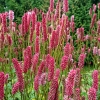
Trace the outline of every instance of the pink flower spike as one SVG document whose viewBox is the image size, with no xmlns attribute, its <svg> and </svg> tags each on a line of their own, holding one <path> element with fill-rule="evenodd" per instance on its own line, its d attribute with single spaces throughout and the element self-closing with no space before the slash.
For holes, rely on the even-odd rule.
<svg viewBox="0 0 100 100">
<path fill-rule="evenodd" d="M 68 5 L 69 7 L 68 0 L 63 0 L 63 11 L 64 13 L 68 12 L 69 8 Z"/>
<path fill-rule="evenodd" d="M 48 81 L 51 81 L 53 79 L 54 73 L 55 61 L 55 60 L 52 56 L 49 61 L 48 72 Z"/>
<path fill-rule="evenodd" d="M 39 58 L 39 53 L 36 53 L 31 60 L 32 66 L 32 71 L 34 71 L 35 73 L 36 66 L 38 62 Z"/>
<path fill-rule="evenodd" d="M 95 13 L 92 18 L 90 28 L 93 28 L 94 24 L 95 24 L 97 15 Z"/>
<path fill-rule="evenodd" d="M 34 42 L 33 41 L 33 29 L 31 27 L 30 32 L 30 43 Z"/>
<path fill-rule="evenodd" d="M 54 75 L 54 79 L 57 79 L 58 81 L 60 74 L 60 70 L 61 69 L 57 68 Z"/>
<path fill-rule="evenodd" d="M 88 92 L 88 100 L 96 100 L 96 89 L 92 87 L 91 87 Z"/>
<path fill-rule="evenodd" d="M 100 11 L 100 3 L 98 3 L 98 8 Z"/>
<path fill-rule="evenodd" d="M 37 73 L 39 77 L 42 73 L 44 68 L 45 68 L 45 65 L 46 63 L 44 59 L 40 64 L 40 66 L 38 68 L 38 73 Z"/>
<path fill-rule="evenodd" d="M 65 54 L 68 58 L 69 56 L 69 55 L 71 52 L 71 47 L 70 43 L 67 43 L 64 48 L 64 56 Z"/>
<path fill-rule="evenodd" d="M 8 16 L 9 20 L 13 21 L 14 19 L 14 12 L 11 10 L 9 10 L 9 15 Z"/>
<path fill-rule="evenodd" d="M 98 48 L 97 47 L 93 47 L 93 55 L 97 55 L 98 51 Z"/>
<path fill-rule="evenodd" d="M 98 56 L 100 56 L 100 49 L 98 49 Z"/>
<path fill-rule="evenodd" d="M 77 88 L 81 87 L 80 86 L 81 75 L 80 72 L 80 68 L 76 68 L 76 73 L 74 81 L 74 86 Z"/>
<path fill-rule="evenodd" d="M 96 10 L 96 6 L 97 5 L 93 4 L 93 9 L 94 13 Z"/>
<path fill-rule="evenodd" d="M 39 87 L 39 76 L 37 74 L 34 79 L 34 90 L 37 91 L 38 91 Z"/>
<path fill-rule="evenodd" d="M 10 46 L 12 45 L 12 38 L 8 33 L 7 35 L 7 41 Z"/>
<path fill-rule="evenodd" d="M 9 76 L 9 74 L 5 74 L 5 78 L 4 82 L 7 83 Z"/>
<path fill-rule="evenodd" d="M 74 22 L 74 15 L 72 15 L 71 18 L 71 22 Z"/>
<path fill-rule="evenodd" d="M 40 41 L 38 40 L 40 40 L 38 36 L 37 36 L 35 40 L 35 53 L 39 53 L 40 51 Z"/>
<path fill-rule="evenodd" d="M 0 100 L 3 100 L 4 96 L 4 72 L 0 72 Z"/>
<path fill-rule="evenodd" d="M 80 91 L 79 87 L 78 89 L 77 87 L 75 90 L 75 96 L 74 100 L 81 100 Z"/>
<path fill-rule="evenodd" d="M 39 36 L 40 34 L 41 23 L 39 22 L 37 22 L 36 25 L 36 36 Z"/>
<path fill-rule="evenodd" d="M 50 58 L 51 58 L 50 54 L 47 54 L 46 59 L 46 65 L 47 69 L 50 63 Z"/>
<path fill-rule="evenodd" d="M 32 11 L 31 15 L 32 27 L 34 33 L 35 27 L 35 26 L 37 19 L 36 13 L 33 11 Z"/>
<path fill-rule="evenodd" d="M 99 74 L 98 76 L 98 70 L 94 70 L 92 74 L 93 82 L 92 87 L 96 89 L 97 92 L 98 89 L 98 78 Z"/>
<path fill-rule="evenodd" d="M 12 92 L 13 96 L 19 89 L 20 84 L 21 83 L 17 82 L 13 85 Z"/>
<path fill-rule="evenodd" d="M 39 79 L 39 85 L 45 85 L 46 83 L 47 77 L 47 73 L 42 73 Z"/>
<path fill-rule="evenodd" d="M 56 71 L 51 83 L 50 89 L 48 95 L 48 99 L 46 100 L 59 100 L 57 99 L 58 97 L 58 79 L 60 74 L 60 70 L 58 69 L 56 69 Z"/>
<path fill-rule="evenodd" d="M 67 56 L 63 56 L 61 60 L 61 64 L 60 65 L 63 71 L 64 70 L 65 70 L 68 64 L 68 57 Z"/>
<path fill-rule="evenodd" d="M 78 65 L 81 69 L 82 68 L 84 67 L 85 57 L 86 59 L 86 54 L 85 53 L 81 53 L 79 57 Z"/>
<path fill-rule="evenodd" d="M 20 65 L 16 58 L 13 58 L 12 60 L 16 73 L 18 79 L 19 85 L 19 90 L 22 92 L 24 88 L 24 80 L 21 66 Z"/>
<path fill-rule="evenodd" d="M 47 39 L 47 22 L 46 15 L 44 14 L 42 14 L 42 25 L 43 37 L 43 41 L 46 41 Z"/>
<path fill-rule="evenodd" d="M 66 95 L 71 96 L 73 94 L 74 82 L 75 77 L 76 73 L 76 70 L 72 70 L 74 69 L 70 70 L 70 71 L 67 78 L 65 80 L 65 92 L 64 90 L 65 94 Z"/>
<path fill-rule="evenodd" d="M 50 0 L 50 11 L 52 12 L 54 8 L 54 0 Z"/>
</svg>

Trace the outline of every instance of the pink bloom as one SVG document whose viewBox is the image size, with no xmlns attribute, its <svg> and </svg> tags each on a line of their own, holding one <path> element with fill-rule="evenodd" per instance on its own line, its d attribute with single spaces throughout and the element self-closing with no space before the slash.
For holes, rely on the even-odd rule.
<svg viewBox="0 0 100 100">
<path fill-rule="evenodd" d="M 71 35 L 69 34 L 70 22 L 68 19 L 68 16 L 66 16 L 66 22 L 65 20 L 66 24 L 66 27 L 65 25 L 66 29 L 67 35 Z M 73 18 L 70 20 L 75 20 Z"/>
<path fill-rule="evenodd" d="M 5 38 L 4 33 L 1 33 L 0 36 L 0 45 L 2 48 L 5 40 Z"/>
<path fill-rule="evenodd" d="M 28 11 L 27 14 L 27 24 L 28 28 L 29 28 L 31 20 L 31 12 Z"/>
<path fill-rule="evenodd" d="M 75 80 L 74 78 L 74 84 L 75 88 L 79 88 L 80 86 L 80 82 L 81 78 L 80 69 L 78 67 L 76 70 Z"/>
<path fill-rule="evenodd" d="M 8 33 L 7 35 L 7 41 L 10 46 L 12 45 L 12 38 Z"/>
<path fill-rule="evenodd" d="M 47 54 L 46 59 L 46 67 L 48 67 L 50 63 L 50 58 L 51 58 L 50 54 Z"/>
<path fill-rule="evenodd" d="M 27 56 L 25 56 L 24 59 L 23 72 L 26 73 L 30 67 L 29 62 L 29 57 Z"/>
<path fill-rule="evenodd" d="M 56 5 L 56 8 L 54 17 L 55 21 L 58 17 L 59 19 L 59 14 L 60 8 L 59 9 L 60 5 L 60 4 L 59 0 L 58 1 Z"/>
<path fill-rule="evenodd" d="M 79 57 L 78 65 L 81 69 L 82 68 L 84 67 L 84 63 L 86 56 L 86 55 L 87 54 L 81 53 Z"/>
<path fill-rule="evenodd" d="M 14 19 L 14 12 L 11 10 L 9 10 L 9 15 L 8 16 L 9 20 L 13 21 Z"/>
<path fill-rule="evenodd" d="M 23 17 L 24 24 L 23 25 L 24 29 L 24 33 L 25 35 L 28 30 L 26 29 L 28 28 L 27 23 L 27 13 L 25 13 Z"/>
<path fill-rule="evenodd" d="M 81 40 L 85 39 L 84 38 L 84 28 L 82 27 L 80 28 L 78 28 L 76 34 L 77 32 L 77 38 Z"/>
<path fill-rule="evenodd" d="M 73 88 L 71 82 L 68 80 L 66 80 L 65 85 L 65 95 L 71 96 L 73 93 Z"/>
<path fill-rule="evenodd" d="M 92 87 L 96 89 L 97 92 L 98 88 L 98 71 L 96 70 L 94 70 L 92 74 L 93 82 Z"/>
<path fill-rule="evenodd" d="M 58 96 L 58 79 L 60 74 L 60 70 L 58 68 L 55 73 L 54 77 L 51 83 L 50 89 L 48 95 L 48 100 L 57 100 Z"/>
<path fill-rule="evenodd" d="M 74 81 L 76 73 L 76 70 L 73 69 L 69 71 L 71 72 L 68 73 L 67 81 L 68 79 L 71 83 L 73 87 L 74 85 Z"/>
<path fill-rule="evenodd" d="M 85 53 L 85 48 L 83 48 L 85 47 L 81 48 L 81 53 Z"/>
<path fill-rule="evenodd" d="M 44 68 L 45 68 L 45 65 L 46 63 L 44 59 L 40 64 L 40 66 L 38 68 L 38 73 L 37 73 L 39 77 L 42 73 Z"/>
<path fill-rule="evenodd" d="M 65 95 L 71 96 L 73 94 L 74 82 L 76 72 L 77 71 L 72 69 L 69 73 L 68 76 L 65 81 Z"/>
<path fill-rule="evenodd" d="M 3 100 L 4 96 L 4 72 L 0 72 L 0 100 Z"/>
<path fill-rule="evenodd" d="M 96 55 L 98 52 L 98 48 L 97 47 L 93 47 L 93 55 Z"/>
<path fill-rule="evenodd" d="M 6 73 L 4 82 L 7 83 L 9 76 L 9 74 L 7 74 Z"/>
<path fill-rule="evenodd" d="M 47 74 L 48 73 L 42 73 L 39 80 L 39 85 L 45 85 L 46 84 Z"/>
<path fill-rule="evenodd" d="M 58 37 L 57 39 L 57 34 L 56 30 L 53 30 L 52 35 L 50 39 L 50 48 L 55 48 L 56 45 L 57 47 L 57 41 Z"/>
<path fill-rule="evenodd" d="M 35 53 L 39 53 L 40 52 L 40 48 L 39 37 L 37 36 L 35 40 Z"/>
<path fill-rule="evenodd" d="M 89 39 L 89 35 L 86 35 L 84 38 L 85 41 Z"/>
<path fill-rule="evenodd" d="M 54 79 L 57 79 L 57 81 L 60 75 L 60 69 L 58 67 L 55 72 Z"/>
<path fill-rule="evenodd" d="M 98 9 L 100 9 L 100 3 L 98 3 Z"/>
<path fill-rule="evenodd" d="M 38 91 L 39 87 L 39 76 L 37 74 L 34 79 L 34 90 L 37 91 Z"/>
<path fill-rule="evenodd" d="M 34 33 L 35 27 L 35 26 L 37 19 L 36 13 L 33 11 L 32 11 L 31 15 L 32 27 Z"/>
<path fill-rule="evenodd" d="M 30 32 L 30 43 L 32 43 L 33 39 L 33 29 L 31 27 Z"/>
<path fill-rule="evenodd" d="M 21 83 L 17 82 L 13 85 L 12 92 L 13 96 L 19 89 L 20 84 Z"/>
<path fill-rule="evenodd" d="M 58 25 L 57 24 L 56 31 L 59 37 L 59 35 L 60 31 L 59 33 L 61 27 L 62 26 Z"/>
<path fill-rule="evenodd" d="M 74 22 L 74 15 L 72 15 L 71 18 L 71 22 Z"/>
<path fill-rule="evenodd" d="M 68 64 L 68 57 L 67 56 L 63 56 L 61 62 L 60 67 L 61 65 L 62 70 L 65 70 Z"/>
<path fill-rule="evenodd" d="M 88 92 L 88 100 L 96 100 L 96 89 L 92 87 L 91 87 Z"/>
<path fill-rule="evenodd" d="M 34 10 L 34 11 L 37 15 L 39 12 L 38 8 L 35 7 Z"/>
<path fill-rule="evenodd" d="M 50 0 L 50 11 L 52 12 L 54 8 L 54 0 Z"/>
<path fill-rule="evenodd" d="M 36 25 L 36 36 L 39 36 L 40 34 L 41 23 L 39 22 L 37 22 Z"/>
<path fill-rule="evenodd" d="M 36 53 L 31 60 L 32 64 L 32 70 L 35 71 L 37 63 L 38 63 L 39 58 L 39 54 L 37 53 Z"/>
<path fill-rule="evenodd" d="M 51 19 L 50 10 L 48 10 L 48 12 L 46 14 L 46 18 L 49 22 Z"/>
<path fill-rule="evenodd" d="M 97 5 L 93 4 L 93 9 L 94 13 L 96 10 L 96 6 Z"/>
<path fill-rule="evenodd" d="M 25 74 L 31 66 L 31 62 L 32 54 L 31 46 L 28 46 L 24 51 L 24 67 L 23 70 Z"/>
<path fill-rule="evenodd" d="M 92 8 L 90 8 L 89 13 L 91 16 L 92 14 Z"/>
<path fill-rule="evenodd" d="M 100 49 L 98 49 L 98 56 L 100 56 Z"/>
<path fill-rule="evenodd" d="M 19 85 L 19 90 L 22 92 L 24 88 L 24 80 L 22 72 L 22 69 L 19 63 L 16 58 L 13 58 L 12 60 L 16 73 L 18 79 Z"/>
<path fill-rule="evenodd" d="M 88 49 L 88 53 L 90 53 L 91 49 L 89 47 Z"/>
<path fill-rule="evenodd" d="M 51 57 L 49 61 L 48 72 L 48 81 L 51 81 L 53 78 L 54 73 L 55 61 L 53 57 Z"/>
<path fill-rule="evenodd" d="M 100 33 L 100 19 L 97 23 L 97 31 L 99 35 Z"/>
<path fill-rule="evenodd" d="M 64 95 L 63 100 L 68 100 L 68 95 Z"/>
<path fill-rule="evenodd" d="M 50 89 L 48 95 L 48 100 L 55 100 L 57 91 L 58 89 L 58 81 L 55 79 L 53 79 L 51 84 Z"/>
<path fill-rule="evenodd" d="M 63 0 L 63 12 L 68 12 L 69 8 L 68 6 L 70 6 L 68 4 L 68 0 Z"/>
<path fill-rule="evenodd" d="M 98 15 L 94 14 L 91 21 L 91 25 L 90 28 L 94 28 L 93 27 L 96 21 L 96 16 Z"/>
<path fill-rule="evenodd" d="M 42 25 L 43 37 L 43 41 L 46 41 L 47 39 L 47 24 L 46 19 L 46 15 L 43 14 L 42 17 Z"/>
<path fill-rule="evenodd" d="M 80 91 L 80 89 L 78 88 L 75 89 L 75 94 L 74 94 L 75 96 L 74 100 L 81 100 Z"/>
<path fill-rule="evenodd" d="M 2 31 L 3 33 L 7 32 L 7 22 L 6 17 L 7 19 L 7 14 L 6 13 L 2 13 Z"/>
<path fill-rule="evenodd" d="M 16 30 L 16 23 L 14 22 L 11 23 L 12 27 L 11 28 L 12 32 L 15 32 Z"/>
<path fill-rule="evenodd" d="M 70 27 L 72 31 L 73 33 L 75 29 L 75 23 L 74 22 L 70 22 Z"/>
<path fill-rule="evenodd" d="M 64 48 L 64 56 L 65 54 L 68 58 L 69 56 L 69 55 L 71 52 L 71 47 L 70 43 L 67 43 Z"/>
</svg>

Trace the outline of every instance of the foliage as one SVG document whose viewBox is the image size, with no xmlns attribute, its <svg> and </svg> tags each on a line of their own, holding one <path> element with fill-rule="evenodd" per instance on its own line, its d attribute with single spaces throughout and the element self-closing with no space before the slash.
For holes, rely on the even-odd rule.
<svg viewBox="0 0 100 100">
<path fill-rule="evenodd" d="M 75 23 L 76 28 L 83 26 L 85 29 L 85 31 L 89 31 L 88 30 L 90 26 L 89 22 L 90 24 L 90 21 L 89 10 L 91 6 L 91 1 L 90 0 L 86 1 L 88 0 L 69 0 L 69 11 L 68 15 L 69 17 L 73 15 L 75 16 L 75 21 L 76 25 Z"/>
<path fill-rule="evenodd" d="M 100 2 L 100 0 L 91 0 L 92 4 L 96 4 Z"/>
</svg>

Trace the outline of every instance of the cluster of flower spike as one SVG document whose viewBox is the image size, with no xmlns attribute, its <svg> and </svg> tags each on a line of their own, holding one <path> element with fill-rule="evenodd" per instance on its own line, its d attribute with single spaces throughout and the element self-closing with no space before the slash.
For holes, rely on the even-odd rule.
<svg viewBox="0 0 100 100">
<path fill-rule="evenodd" d="M 93 5 L 90 12 L 91 18 L 91 22 L 90 26 L 91 30 L 90 34 L 85 35 L 85 31 L 84 27 L 75 28 L 74 15 L 71 16 L 70 21 L 66 13 L 67 13 L 69 9 L 68 4 L 68 0 L 58 0 L 56 6 L 56 10 L 54 7 L 54 0 L 50 0 L 50 6 L 48 9 L 47 13 L 40 11 L 36 8 L 25 13 L 22 17 L 22 21 L 20 25 L 18 25 L 18 30 L 16 26 L 16 23 L 12 22 L 14 21 L 14 12 L 10 10 L 9 13 L 7 12 L 0 14 L 0 52 L 2 52 L 0 59 L 0 63 L 2 63 L 2 69 L 0 66 L 0 70 L 4 71 L 0 73 L 0 100 L 4 100 L 4 84 L 10 83 L 9 81 L 8 83 L 9 74 L 3 74 L 9 72 L 7 71 L 8 69 L 10 74 L 10 78 L 15 78 L 10 82 L 13 84 L 12 88 L 12 92 L 13 96 L 17 91 L 21 92 L 21 96 L 24 92 L 28 92 L 24 94 L 29 94 L 30 88 L 34 89 L 35 93 L 36 91 L 36 96 L 40 98 L 42 94 L 44 99 L 45 96 L 45 100 L 58 100 L 60 96 L 63 100 L 82 100 L 83 97 L 80 95 L 82 90 L 81 88 L 82 70 L 86 64 L 93 64 L 93 66 L 99 66 L 97 61 L 99 61 L 100 51 L 100 45 L 99 47 L 100 39 L 100 19 L 97 19 L 96 9 L 96 5 Z M 96 100 L 97 96 L 97 92 L 99 88 L 99 77 L 98 73 L 99 74 L 98 70 L 94 70 L 92 74 L 92 78 L 93 80 L 91 88 L 89 89 L 87 94 L 89 100 Z M 42 19 L 43 20 L 39 21 L 38 18 L 41 13 Z M 15 73 L 11 70 L 12 66 L 10 65 L 13 65 Z M 3 64 L 7 65 L 11 66 L 9 67 L 5 68 Z M 100 10 L 100 2 L 98 5 L 98 10 Z M 9 25 L 7 22 L 7 17 L 9 20 Z M 88 60 L 84 61 L 91 58 L 93 61 Z M 61 89 L 61 93 L 59 93 L 59 89 Z M 16 81 L 15 76 L 16 74 L 17 79 Z M 76 34 L 72 34 L 75 32 L 76 30 Z M 42 88 L 43 86 L 43 90 L 42 92 Z M 26 96 L 29 97 L 31 96 Z M 92 58 L 91 57 L 92 54 Z"/>
</svg>

